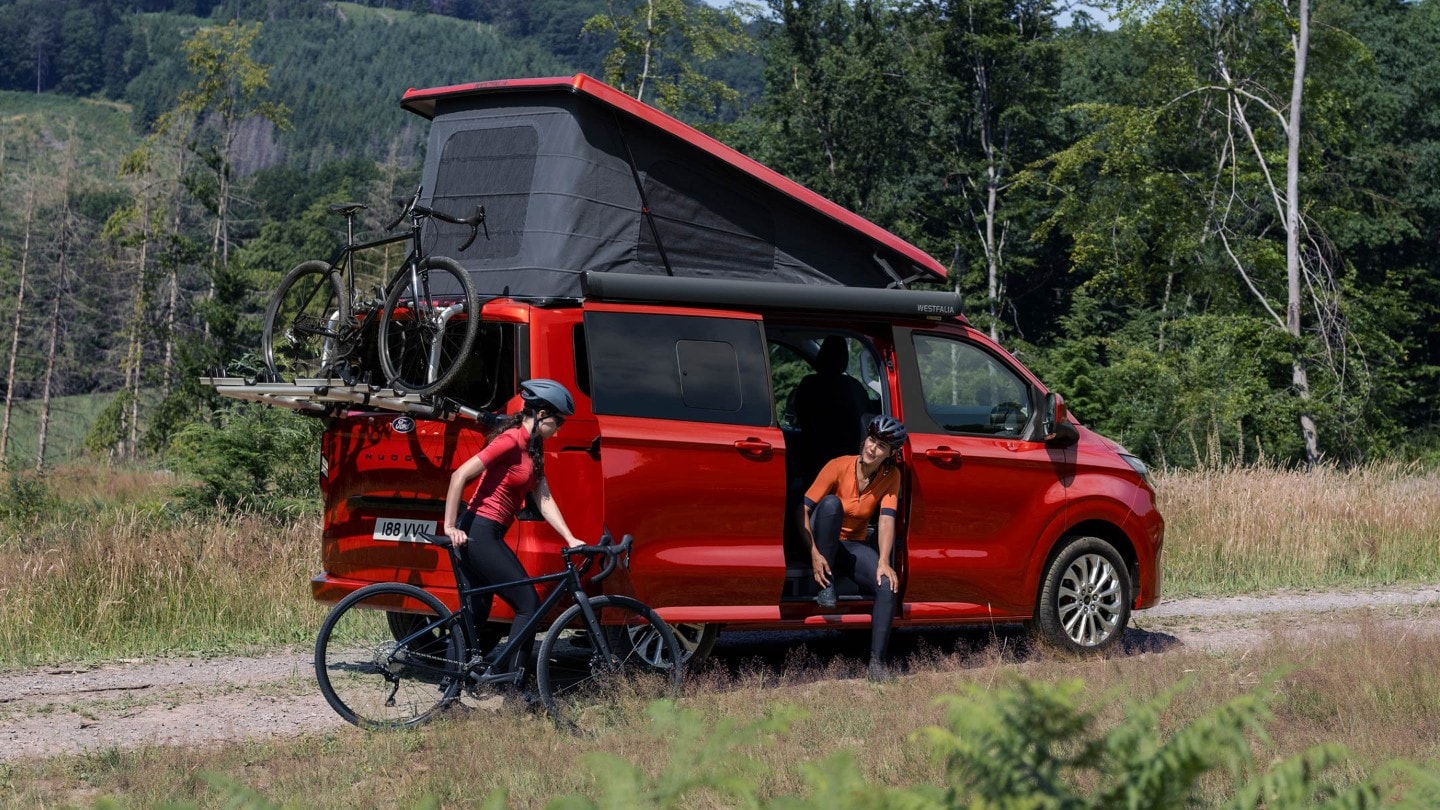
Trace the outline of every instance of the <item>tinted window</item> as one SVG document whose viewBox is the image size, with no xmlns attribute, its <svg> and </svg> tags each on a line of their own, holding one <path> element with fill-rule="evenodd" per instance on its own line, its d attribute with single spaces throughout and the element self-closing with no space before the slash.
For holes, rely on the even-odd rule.
<svg viewBox="0 0 1440 810">
<path fill-rule="evenodd" d="M 513 394 L 518 384 L 516 362 L 516 325 L 507 323 L 481 322 L 476 342 L 459 375 L 446 390 L 446 395 L 468 406 L 493 411 L 503 410 L 505 403 Z"/>
<path fill-rule="evenodd" d="M 927 413 L 936 425 L 947 431 L 1012 436 L 1020 435 L 1031 414 L 1028 386 L 1010 367 L 990 354 L 969 343 L 930 335 L 917 334 L 913 337 L 919 377 Z"/>
<path fill-rule="evenodd" d="M 762 334 L 758 322 L 730 319 L 626 313 L 591 312 L 585 317 L 593 406 L 596 414 L 769 426 L 772 416 Z"/>
</svg>

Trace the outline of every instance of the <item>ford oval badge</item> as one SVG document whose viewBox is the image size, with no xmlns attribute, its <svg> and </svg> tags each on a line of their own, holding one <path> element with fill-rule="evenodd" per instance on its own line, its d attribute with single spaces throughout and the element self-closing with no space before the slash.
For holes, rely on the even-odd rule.
<svg viewBox="0 0 1440 810">
<path fill-rule="evenodd" d="M 391 427 L 394 432 L 404 434 L 412 432 L 415 428 L 415 422 L 413 418 L 406 416 L 399 416 L 392 420 Z"/>
</svg>

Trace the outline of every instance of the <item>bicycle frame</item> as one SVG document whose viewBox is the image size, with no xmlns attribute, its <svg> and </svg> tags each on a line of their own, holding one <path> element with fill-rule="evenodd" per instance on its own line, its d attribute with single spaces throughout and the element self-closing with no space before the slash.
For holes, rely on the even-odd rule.
<svg viewBox="0 0 1440 810">
<path fill-rule="evenodd" d="M 332 255 L 329 264 L 341 277 L 342 285 L 351 307 L 351 324 L 334 324 L 336 359 L 346 356 L 358 342 L 358 336 L 378 321 L 376 315 L 395 286 L 408 272 L 412 289 L 420 290 L 419 269 L 424 255 L 421 242 L 422 231 L 419 220 L 425 218 L 411 209 L 403 215 L 412 218 L 411 227 L 407 232 L 361 242 L 354 242 L 354 212 L 346 213 L 347 229 L 346 243 Z M 360 318 L 355 277 L 355 253 L 410 241 L 410 248 L 400 265 L 400 269 L 385 282 L 371 317 Z M 436 313 L 436 318 L 442 334 L 454 316 L 464 311 L 464 303 L 455 303 Z M 432 347 L 428 360 L 429 373 L 434 376 L 440 362 L 440 344 L 437 340 Z M 428 301 L 417 299 L 416 304 L 428 306 Z"/>
<path fill-rule="evenodd" d="M 562 586 L 555 589 L 547 595 L 536 612 L 518 630 L 513 627 L 506 641 L 496 652 L 490 664 L 484 667 L 480 682 L 487 683 L 517 679 L 524 674 L 520 667 L 498 674 L 490 674 L 497 665 L 512 659 L 518 652 L 521 640 L 535 635 L 541 624 L 565 596 L 572 596 L 581 609 L 588 627 L 593 630 L 599 628 L 599 622 L 580 582 L 580 576 L 590 568 L 591 559 L 579 570 L 567 557 L 565 571 L 493 585 L 471 587 L 456 559 L 454 548 L 447 547 L 452 567 L 455 571 L 460 599 L 460 610 L 420 627 L 397 641 L 396 649 L 406 649 L 409 645 L 436 630 L 459 622 L 465 630 L 467 660 L 458 663 L 466 674 L 478 669 L 468 642 L 478 637 L 478 630 L 470 606 L 468 597 L 489 595 L 517 585 L 535 585 L 548 582 L 563 582 Z M 607 660 L 612 652 L 604 632 L 592 634 L 600 652 Z M 439 674 L 445 674 L 446 669 L 408 660 L 409 665 Z"/>
</svg>

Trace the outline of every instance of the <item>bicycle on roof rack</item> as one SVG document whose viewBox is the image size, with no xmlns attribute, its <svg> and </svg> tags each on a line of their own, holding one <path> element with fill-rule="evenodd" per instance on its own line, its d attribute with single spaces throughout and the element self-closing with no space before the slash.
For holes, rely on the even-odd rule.
<svg viewBox="0 0 1440 810">
<path fill-rule="evenodd" d="M 461 610 L 452 612 L 430 592 L 404 582 L 375 583 L 354 592 L 337 603 L 323 623 L 317 638 L 314 661 L 319 688 L 330 706 L 347 721 L 367 729 L 406 728 L 420 725 L 455 705 L 464 693 L 479 698 L 498 692 L 515 694 L 530 662 L 518 660 L 522 637 L 533 637 L 548 616 L 566 599 L 574 600 L 548 628 L 534 663 L 539 701 L 562 729 L 589 730 L 604 722 L 618 700 L 650 700 L 678 697 L 685 661 L 672 629 L 655 611 L 635 599 L 618 595 L 588 596 L 581 580 L 598 557 L 604 561 L 590 583 L 600 582 L 619 566 L 627 566 L 632 539 L 628 534 L 617 545 L 607 530 L 597 544 L 562 549 L 564 571 L 496 585 L 474 587 L 465 576 L 449 537 L 420 533 L 416 539 L 447 548 L 455 575 Z M 487 628 L 477 627 L 467 597 L 493 594 L 516 584 L 557 583 L 523 627 L 512 627 L 507 642 L 487 655 Z"/>
<path fill-rule="evenodd" d="M 347 218 L 347 239 L 331 261 L 304 261 L 286 274 L 267 309 L 262 339 L 263 356 L 272 380 L 342 380 L 346 385 L 377 384 L 364 350 L 367 330 L 375 329 L 378 361 L 385 385 L 402 394 L 430 395 L 439 392 L 455 378 L 476 340 L 480 322 L 476 296 L 468 273 L 452 258 L 425 255 L 421 239 L 423 221 L 433 219 L 471 228 L 469 238 L 458 248 L 462 252 L 473 243 L 486 220 L 483 205 L 463 219 L 420 204 L 421 191 L 418 187 L 386 231 L 393 231 L 408 217 L 411 226 L 406 232 L 362 243 L 354 240 L 354 217 L 367 206 L 359 203 L 334 204 L 328 209 Z M 411 250 L 375 299 L 360 299 L 355 284 L 355 255 L 359 251 L 409 241 Z"/>
</svg>

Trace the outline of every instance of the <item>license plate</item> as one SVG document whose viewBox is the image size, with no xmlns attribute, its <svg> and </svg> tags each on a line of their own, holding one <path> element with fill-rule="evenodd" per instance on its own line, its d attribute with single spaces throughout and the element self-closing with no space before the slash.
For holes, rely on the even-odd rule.
<svg viewBox="0 0 1440 810">
<path fill-rule="evenodd" d="M 434 534 L 436 529 L 436 522 L 432 520 L 417 520 L 380 517 L 376 519 L 372 537 L 377 540 L 382 540 L 406 542 L 423 542 L 416 535 L 420 533 Z"/>
</svg>

